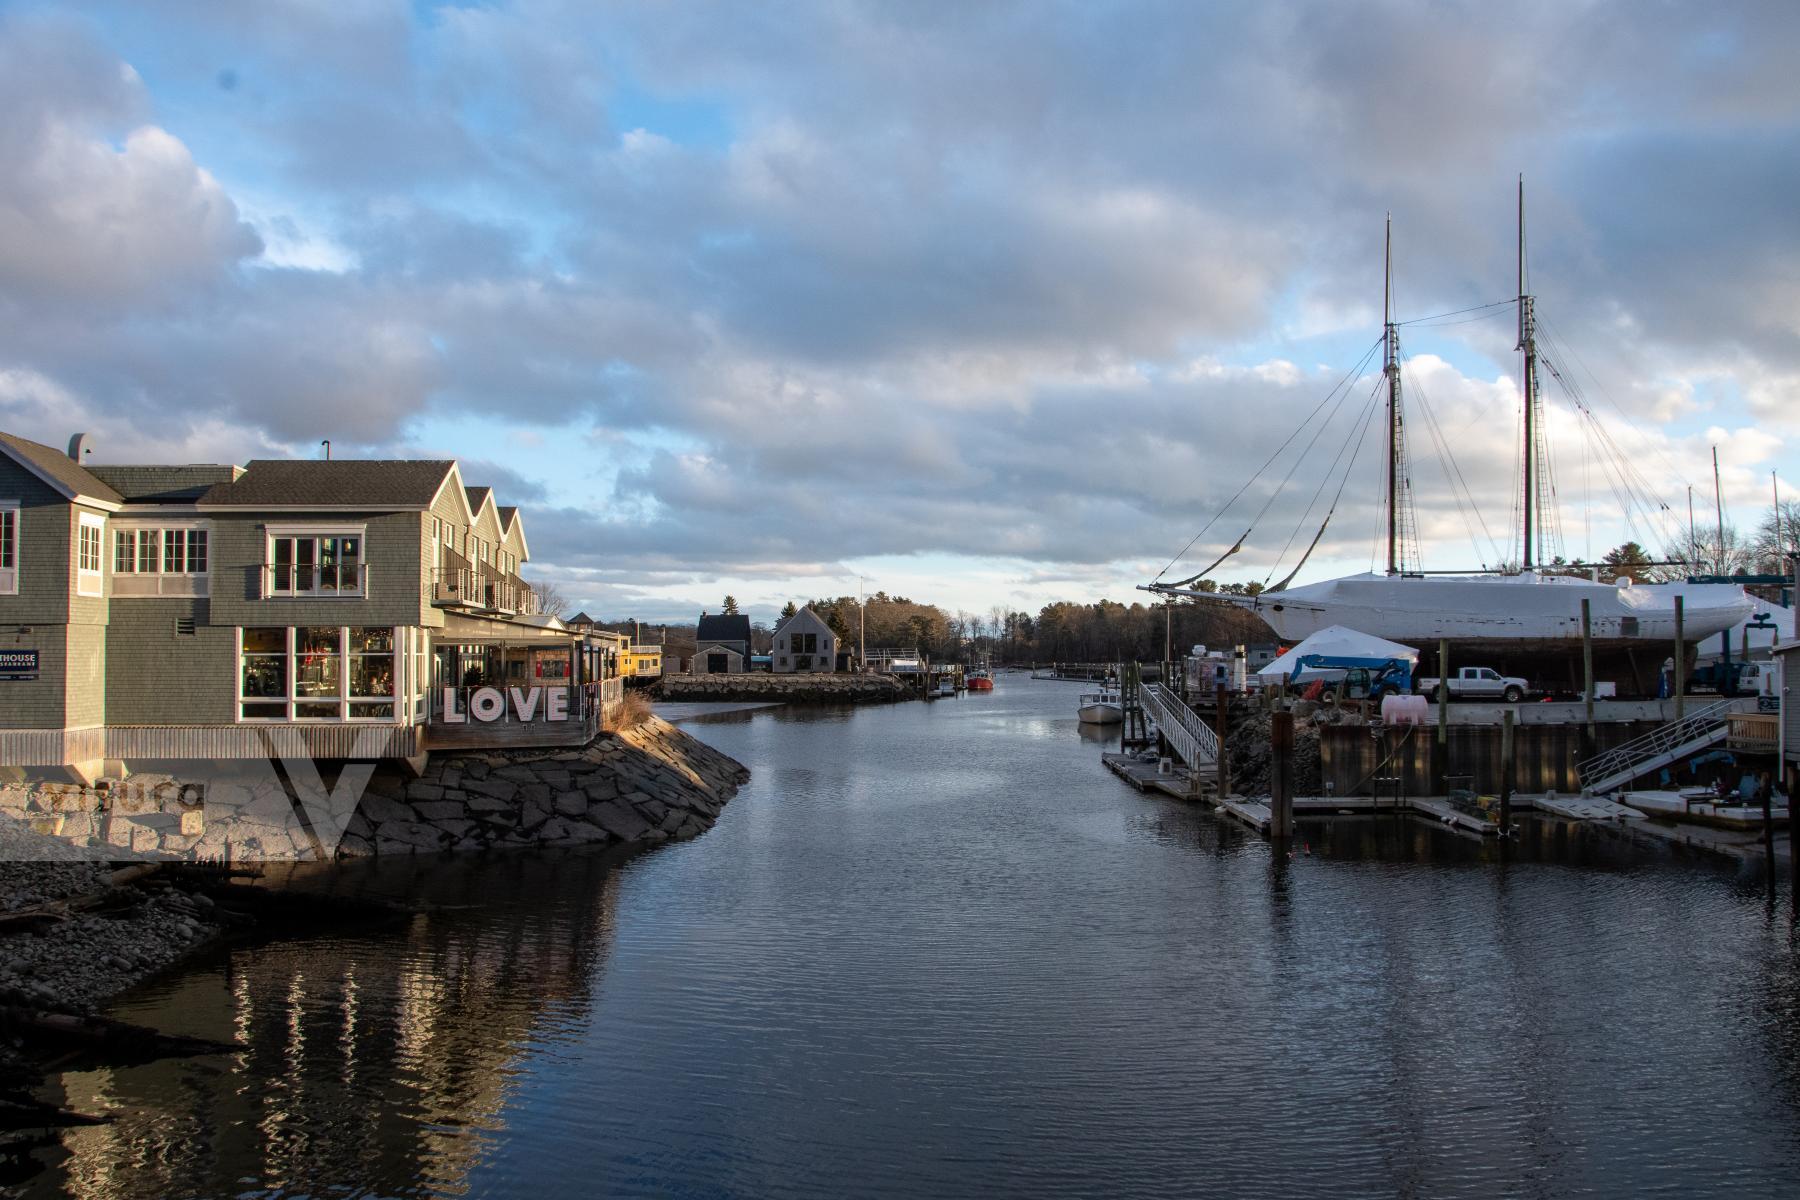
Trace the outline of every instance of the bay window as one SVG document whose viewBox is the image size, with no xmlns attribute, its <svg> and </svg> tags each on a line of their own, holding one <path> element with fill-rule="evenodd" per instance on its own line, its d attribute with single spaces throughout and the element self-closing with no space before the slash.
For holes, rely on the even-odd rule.
<svg viewBox="0 0 1800 1200">
<path fill-rule="evenodd" d="M 398 710 L 396 632 L 392 627 L 248 627 L 240 630 L 240 719 L 249 720 L 339 721 L 344 720 L 393 720 Z"/>
<path fill-rule="evenodd" d="M 209 533 L 205 528 L 187 525 L 176 527 L 115 527 L 113 564 L 114 596 L 204 596 L 208 594 Z"/>
</svg>

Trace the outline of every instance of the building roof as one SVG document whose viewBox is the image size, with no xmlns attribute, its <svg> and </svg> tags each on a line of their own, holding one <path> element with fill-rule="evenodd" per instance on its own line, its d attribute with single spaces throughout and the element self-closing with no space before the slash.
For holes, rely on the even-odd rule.
<svg viewBox="0 0 1800 1200">
<path fill-rule="evenodd" d="M 591 626 L 597 623 L 585 611 L 581 611 L 576 614 L 565 619 L 565 624 L 571 627 L 582 626 Z"/>
<path fill-rule="evenodd" d="M 718 615 L 703 615 L 699 620 L 696 632 L 696 642 L 742 642 L 748 644 L 751 640 L 751 624 L 748 616 L 739 614 L 733 615 L 722 614 Z"/>
<path fill-rule="evenodd" d="M 105 464 L 87 466 L 89 473 L 109 485 L 131 502 L 187 503 L 193 501 L 214 484 L 232 482 L 242 473 L 236 466 L 203 464 L 162 466 Z"/>
<path fill-rule="evenodd" d="M 252 460 L 237 480 L 212 486 L 196 500 L 201 507 L 259 508 L 428 509 L 455 463 L 448 460 L 339 460 Z"/>
<path fill-rule="evenodd" d="M 481 510 L 491 499 L 492 489 L 485 486 L 464 487 L 469 509 L 478 517 Z"/>
<path fill-rule="evenodd" d="M 779 624 L 775 631 L 775 636 L 781 636 L 782 632 L 796 622 L 806 625 L 816 626 L 835 636 L 827 622 L 808 606 L 800 606 L 795 613 Z"/>
<path fill-rule="evenodd" d="M 125 498 L 116 490 L 69 457 L 67 453 L 11 434 L 0 433 L 0 448 L 48 484 L 69 498 L 87 498 L 109 504 L 122 504 Z"/>
</svg>

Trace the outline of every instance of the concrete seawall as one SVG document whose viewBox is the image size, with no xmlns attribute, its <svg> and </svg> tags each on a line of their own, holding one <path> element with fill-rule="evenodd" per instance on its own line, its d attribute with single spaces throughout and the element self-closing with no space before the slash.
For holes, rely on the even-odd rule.
<svg viewBox="0 0 1800 1200">
<path fill-rule="evenodd" d="M 666 675 L 657 683 L 653 694 L 660 700 L 674 702 L 762 701 L 801 704 L 850 704 L 895 702 L 915 695 L 900 678 L 889 675 L 811 674 L 782 675 L 751 673 L 739 674 Z"/>
</svg>

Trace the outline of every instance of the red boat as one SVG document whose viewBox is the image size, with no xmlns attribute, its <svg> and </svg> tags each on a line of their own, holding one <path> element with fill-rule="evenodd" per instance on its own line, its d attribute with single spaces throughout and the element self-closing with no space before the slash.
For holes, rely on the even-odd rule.
<svg viewBox="0 0 1800 1200">
<path fill-rule="evenodd" d="M 994 682 L 990 672 L 985 669 L 974 669 L 966 677 L 966 688 L 971 691 L 982 691 L 993 690 Z"/>
</svg>

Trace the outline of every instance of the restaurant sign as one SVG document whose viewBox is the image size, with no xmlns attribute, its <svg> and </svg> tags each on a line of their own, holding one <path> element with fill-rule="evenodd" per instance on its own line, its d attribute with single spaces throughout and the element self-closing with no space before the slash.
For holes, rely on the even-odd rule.
<svg viewBox="0 0 1800 1200">
<path fill-rule="evenodd" d="M 478 687 L 468 693 L 466 708 L 460 706 L 459 688 L 447 687 L 443 689 L 442 721 L 447 724 L 458 724 L 470 721 L 489 723 L 510 720 L 520 723 L 543 722 L 566 722 L 569 718 L 569 689 L 565 687 L 548 687 L 510 688 Z"/>
<path fill-rule="evenodd" d="M 28 650 L 14 649 L 0 649 L 0 681 L 33 681 L 39 679 L 39 652 L 35 649 Z"/>
</svg>

